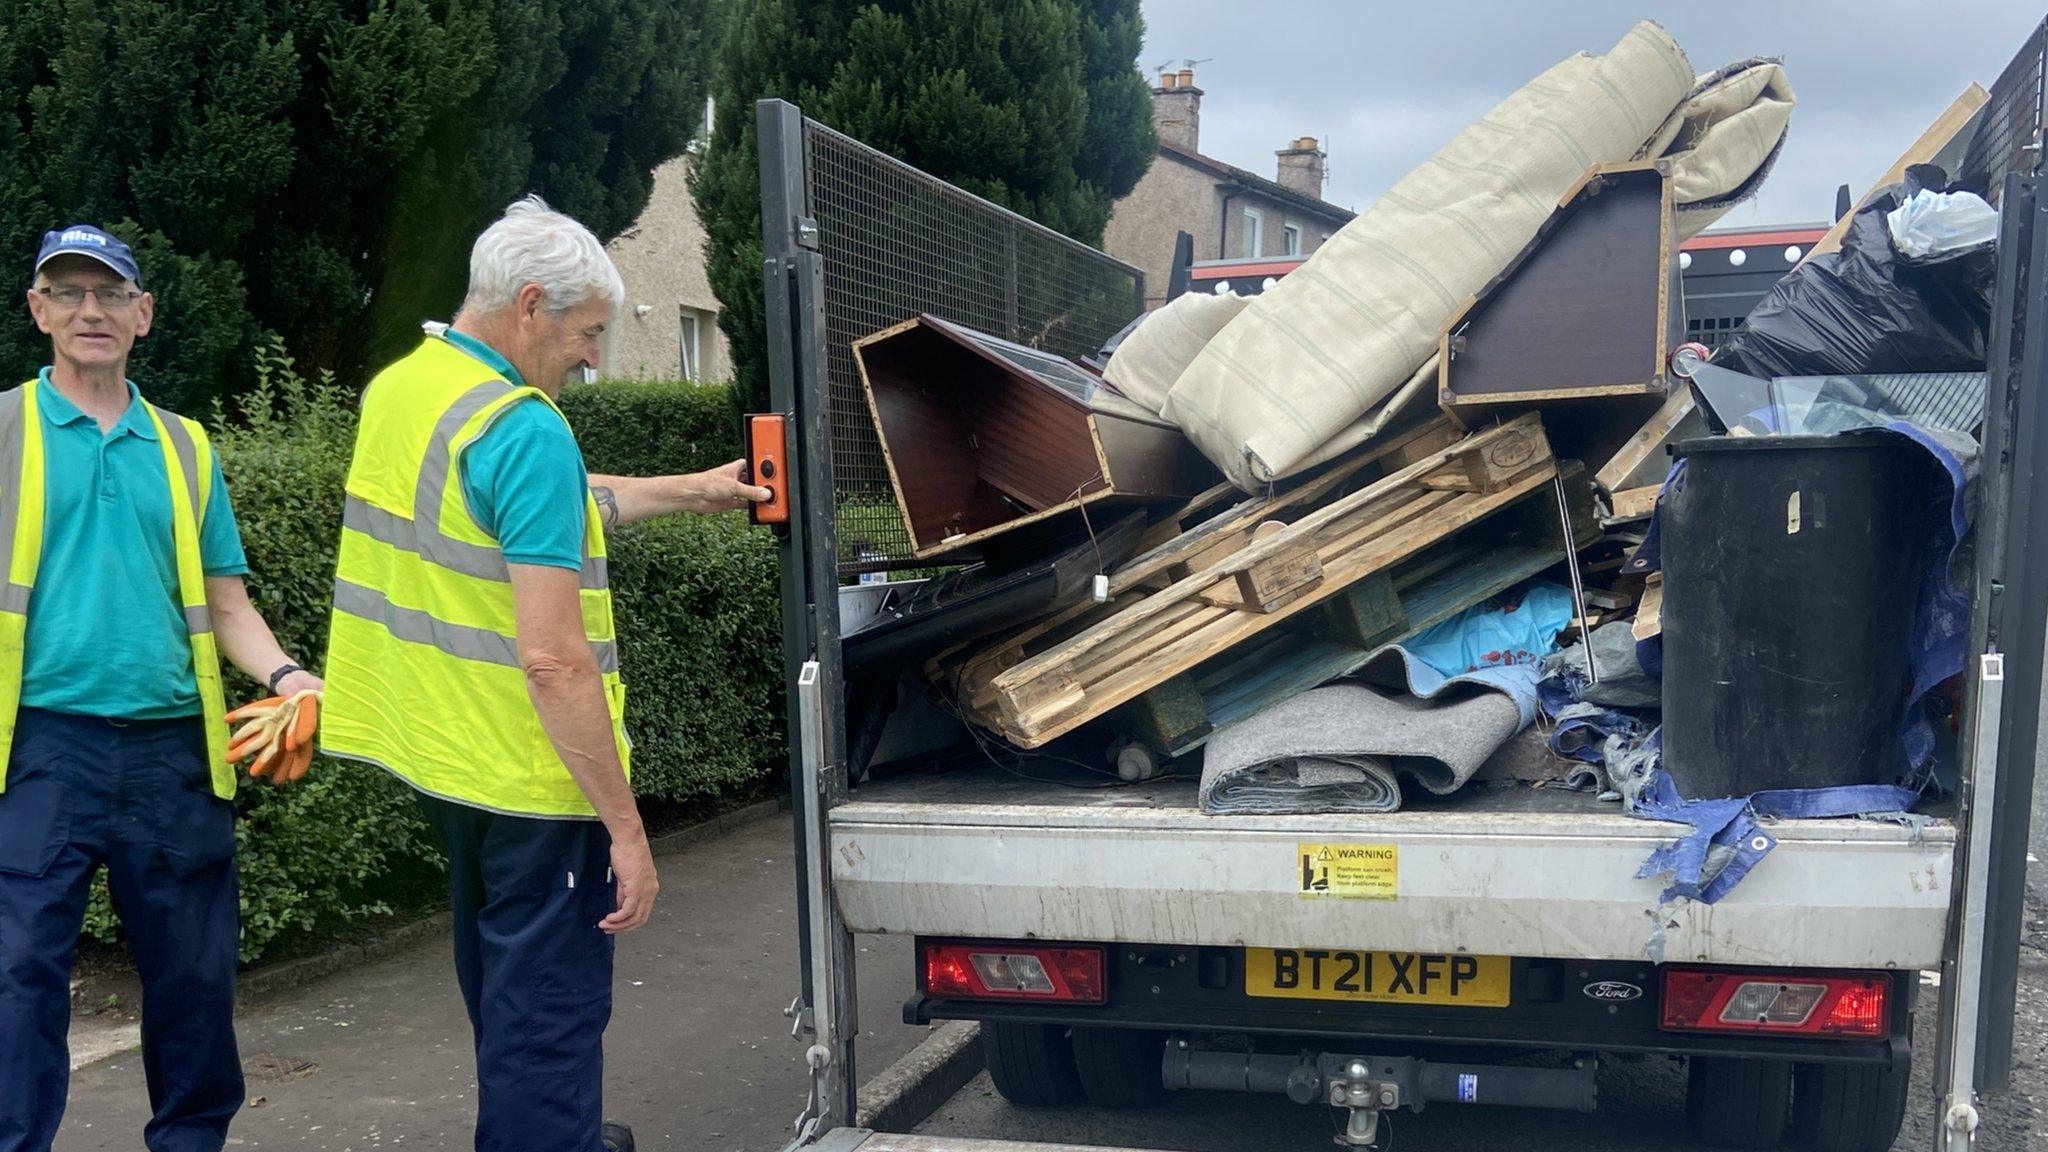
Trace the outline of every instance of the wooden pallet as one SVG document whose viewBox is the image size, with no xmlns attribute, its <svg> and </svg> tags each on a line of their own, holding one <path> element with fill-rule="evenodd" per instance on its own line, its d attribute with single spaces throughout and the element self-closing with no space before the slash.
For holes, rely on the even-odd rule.
<svg viewBox="0 0 2048 1152">
<path fill-rule="evenodd" d="M 1111 572 L 1107 604 L 1083 603 L 991 641 L 937 655 L 927 666 L 927 675 L 972 714 L 994 716 L 993 680 L 1003 672 L 1113 616 L 1136 601 L 1248 546 L 1260 526 L 1301 516 L 1354 481 L 1377 475 L 1374 468 L 1398 470 L 1457 443 L 1464 434 L 1449 417 L 1440 417 L 1345 456 L 1303 483 L 1279 492 L 1249 498 L 1227 482 L 1197 496 L 1155 528 L 1149 548 Z M 1204 519 L 1198 519 L 1233 497 L 1239 502 Z"/>
<path fill-rule="evenodd" d="M 1107 720 L 1162 756 L 1181 757 L 1206 743 L 1212 733 L 1305 691 L 1356 672 L 1379 646 L 1405 641 L 1563 562 L 1564 539 L 1552 492 L 1538 490 L 1484 522 L 1346 588 L 1310 614 L 1262 634 L 1147 692 L 1122 707 Z M 1582 548 L 1598 538 L 1589 480 L 1576 462 L 1569 462 L 1565 476 L 1578 543 Z"/>
<path fill-rule="evenodd" d="M 1020 747 L 1037 747 L 1303 612 L 1549 484 L 1557 470 L 1538 418 L 1529 413 L 1434 450 L 1416 452 L 1406 467 L 1287 524 L 1244 538 L 1244 527 L 1263 525 L 1246 510 L 1232 509 L 1235 532 L 1190 533 L 1167 546 L 1189 572 L 1161 590 L 1096 610 L 1105 617 L 1063 623 L 1080 631 L 992 676 L 984 693 L 963 682 L 964 709 Z M 1171 559 L 1149 554 L 1142 559 L 1173 572 Z"/>
</svg>

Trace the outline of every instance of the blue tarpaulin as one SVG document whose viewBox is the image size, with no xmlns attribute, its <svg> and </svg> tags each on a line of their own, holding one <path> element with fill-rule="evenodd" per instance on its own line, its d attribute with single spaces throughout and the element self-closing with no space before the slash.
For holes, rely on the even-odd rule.
<svg viewBox="0 0 2048 1152">
<path fill-rule="evenodd" d="M 1691 833 L 1654 851 L 1638 870 L 1638 878 L 1671 877 L 1671 884 L 1659 897 L 1664 903 L 1680 897 L 1711 905 L 1733 890 L 1777 845 L 1777 839 L 1762 825 L 1765 819 L 1804 819 L 1878 815 L 1906 811 L 1919 799 L 1917 790 L 1889 785 L 1873 785 L 1762 791 L 1740 799 L 1688 800 L 1681 798 L 1670 776 L 1650 760 L 1639 774 L 1643 786 L 1633 791 L 1629 808 L 1635 815 L 1689 825 Z M 1654 753 L 1656 737 L 1654 732 L 1649 739 Z"/>
</svg>

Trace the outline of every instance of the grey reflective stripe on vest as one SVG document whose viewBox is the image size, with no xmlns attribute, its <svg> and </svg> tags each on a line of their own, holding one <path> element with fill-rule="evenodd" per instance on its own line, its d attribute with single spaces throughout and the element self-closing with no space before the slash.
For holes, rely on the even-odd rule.
<svg viewBox="0 0 2048 1152">
<path fill-rule="evenodd" d="M 26 385 L 0 394 L 0 483 L 7 494 L 0 498 L 0 611 L 26 614 L 31 591 L 30 586 L 10 583 L 14 544 L 24 486 L 20 482 L 25 449 L 25 432 L 23 421 L 26 405 Z"/>
<path fill-rule="evenodd" d="M 197 447 L 183 420 L 177 414 L 150 405 L 170 437 L 186 483 L 186 490 L 192 499 L 195 518 L 195 530 L 201 529 L 203 512 L 200 505 L 201 484 Z"/>
<path fill-rule="evenodd" d="M 483 409 L 516 389 L 503 379 L 491 379 L 465 392 L 437 421 L 423 460 L 414 498 L 413 517 L 410 521 L 349 495 L 344 506 L 344 526 L 463 575 L 499 582 L 509 582 L 508 566 L 499 547 L 457 539 L 440 531 L 440 518 L 453 466 L 453 440 L 463 427 Z M 584 556 L 580 574 L 580 587 L 601 591 L 607 587 L 608 567 L 604 557 Z"/>
<path fill-rule="evenodd" d="M 344 502 L 343 526 L 382 543 L 416 555 L 461 574 L 501 583 L 509 583 L 509 569 L 501 551 L 493 546 L 478 545 L 442 536 L 437 549 L 443 553 L 438 559 L 421 543 L 424 535 L 413 522 L 352 495 L 347 495 Z M 606 557 L 585 556 L 579 576 L 580 588 L 604 591 L 608 586 L 608 565 Z"/>
<path fill-rule="evenodd" d="M 421 466 L 415 492 L 413 512 L 417 550 L 422 557 L 457 571 L 499 580 L 506 580 L 503 558 L 496 550 L 455 540 L 440 532 L 440 517 L 451 470 L 454 436 L 481 410 L 515 390 L 513 385 L 499 378 L 477 385 L 457 399 L 437 422 Z M 477 559 L 472 550 L 490 552 L 497 560 L 496 574 L 470 571 Z"/>
<path fill-rule="evenodd" d="M 395 605 L 380 591 L 339 578 L 334 583 L 335 610 L 381 625 L 399 640 L 427 645 L 457 658 L 517 668 L 522 666 L 515 640 L 494 631 L 440 620 L 425 611 Z M 591 646 L 603 673 L 617 672 L 618 665 L 616 642 L 592 642 Z"/>
<path fill-rule="evenodd" d="M 458 541 L 442 536 L 434 546 L 424 544 L 423 537 L 430 534 L 420 530 L 415 522 L 371 504 L 352 494 L 345 497 L 343 525 L 380 542 L 417 555 L 464 575 L 501 583 L 509 581 L 508 569 L 501 553 L 495 548 Z"/>
<path fill-rule="evenodd" d="M 181 416 L 150 404 L 170 439 L 185 481 L 184 491 L 191 501 L 195 537 L 194 546 L 198 547 L 197 537 L 203 533 L 204 508 L 200 497 L 201 481 L 197 445 Z M 183 615 L 189 635 L 207 634 L 212 631 L 209 608 L 203 604 L 183 608 Z"/>
</svg>

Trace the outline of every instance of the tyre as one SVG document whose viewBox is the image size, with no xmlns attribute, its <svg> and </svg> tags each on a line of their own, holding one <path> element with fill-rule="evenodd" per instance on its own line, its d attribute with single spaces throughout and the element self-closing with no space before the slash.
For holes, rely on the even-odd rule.
<svg viewBox="0 0 2048 1152">
<path fill-rule="evenodd" d="M 1786 1061 L 1694 1056 L 1689 1061 L 1687 1117 L 1700 1141 L 1712 1147 L 1762 1151 L 1778 1147 L 1789 1126 L 1793 1091 L 1792 1065 Z"/>
<path fill-rule="evenodd" d="M 1074 1028 L 1072 1039 L 1073 1053 L 1083 1093 L 1089 1102 L 1104 1107 L 1134 1109 L 1155 1107 L 1164 1101 L 1166 1092 L 1161 1075 L 1166 1033 L 1136 1029 Z"/>
<path fill-rule="evenodd" d="M 1901 1129 L 1908 1100 L 1910 1069 L 1877 1065 L 1801 1064 L 1794 1069 L 1794 1129 L 1801 1145 L 1817 1152 L 1887 1152 L 1893 1145 Z"/>
<path fill-rule="evenodd" d="M 1065 1028 L 1051 1025 L 998 1022 L 982 1022 L 981 1037 L 987 1069 L 998 1092 L 1010 1103 L 1028 1106 L 1070 1104 L 1082 1098 L 1082 1089 L 1076 1068 L 1074 1051 Z"/>
</svg>

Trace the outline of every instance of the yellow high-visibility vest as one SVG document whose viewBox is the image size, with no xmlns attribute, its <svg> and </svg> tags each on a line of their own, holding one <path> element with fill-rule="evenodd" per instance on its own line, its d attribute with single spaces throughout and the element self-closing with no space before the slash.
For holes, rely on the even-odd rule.
<svg viewBox="0 0 2048 1152">
<path fill-rule="evenodd" d="M 347 483 L 327 659 L 320 750 L 379 765 L 427 794 L 485 809 L 518 815 L 593 818 L 594 810 L 549 740 L 529 697 L 517 646 L 513 593 L 500 544 L 470 515 L 460 481 L 461 455 L 501 414 L 528 396 L 554 405 L 540 389 L 516 386 L 443 339 L 433 338 L 374 378 L 363 396 L 360 425 Z M 621 763 L 629 756 L 602 529 L 596 502 L 586 493 L 581 599 L 585 633 L 598 659 Z"/>
<path fill-rule="evenodd" d="M 35 379 L 0 395 L 0 478 L 15 480 L 11 494 L 0 494 L 0 791 L 5 789 L 5 771 L 20 703 L 28 613 L 42 552 L 46 490 L 45 455 Z M 200 531 L 212 495 L 213 451 L 201 425 L 145 402 L 163 453 L 171 507 L 179 599 L 190 642 L 195 682 L 201 700 L 214 795 L 231 799 L 236 789 L 236 770 L 227 762 L 228 736 L 218 651 L 206 598 Z"/>
</svg>

